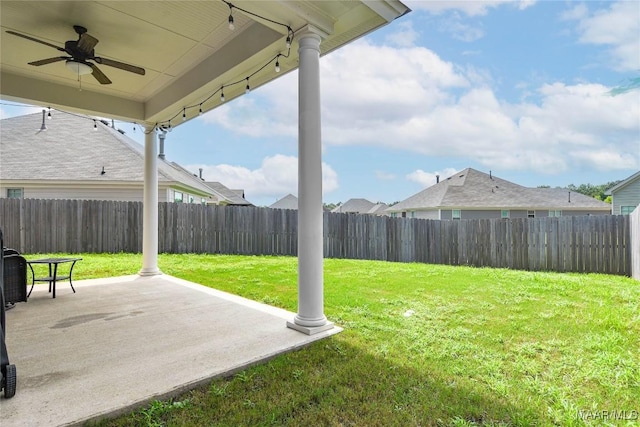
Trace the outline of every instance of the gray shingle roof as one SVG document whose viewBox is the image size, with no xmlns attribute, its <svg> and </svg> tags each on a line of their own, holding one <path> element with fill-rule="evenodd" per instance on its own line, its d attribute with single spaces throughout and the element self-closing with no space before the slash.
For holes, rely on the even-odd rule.
<svg viewBox="0 0 640 427">
<path fill-rule="evenodd" d="M 490 209 L 593 209 L 610 210 L 610 205 L 590 197 L 561 188 L 534 188 L 524 187 L 491 175 L 468 168 L 388 208 L 387 212 L 398 212 L 402 211 L 447 208 Z"/>
<path fill-rule="evenodd" d="M 219 182 L 213 182 L 207 181 L 205 184 L 219 194 L 226 200 L 227 204 L 233 205 L 250 206 L 254 205 L 248 201 L 242 196 L 243 192 L 242 190 L 236 190 L 230 189 Z"/>
<path fill-rule="evenodd" d="M 97 119 L 97 129 L 94 129 L 94 122 L 92 117 L 75 115 L 54 111 L 52 120 L 46 120 L 47 130 L 41 132 L 42 114 L 37 113 L 0 120 L 0 179 L 22 181 L 56 181 L 92 183 L 144 182 L 144 148 L 135 141 Z M 191 191 L 209 195 L 214 194 L 206 184 L 178 164 L 158 159 L 158 181 L 182 187 Z M 104 167 L 105 174 L 100 174 Z"/>
<path fill-rule="evenodd" d="M 292 194 L 288 194 L 268 207 L 275 209 L 287 209 L 298 210 L 298 198 Z"/>
<path fill-rule="evenodd" d="M 362 198 L 352 198 L 343 204 L 333 209 L 332 212 L 336 213 L 368 213 L 371 208 L 375 205 L 374 203 Z"/>
<path fill-rule="evenodd" d="M 387 212 L 385 212 L 388 207 L 389 206 L 384 203 L 377 203 L 367 212 L 365 213 L 376 215 L 383 215 Z"/>
</svg>

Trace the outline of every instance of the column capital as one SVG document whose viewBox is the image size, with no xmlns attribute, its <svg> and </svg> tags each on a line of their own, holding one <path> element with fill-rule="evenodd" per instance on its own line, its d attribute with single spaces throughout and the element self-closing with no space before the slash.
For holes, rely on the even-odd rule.
<svg viewBox="0 0 640 427">
<path fill-rule="evenodd" d="M 149 133 L 155 132 L 156 126 L 156 124 L 154 123 L 144 123 L 140 125 L 144 130 L 146 134 L 151 134 Z"/>
<path fill-rule="evenodd" d="M 330 34 L 313 25 L 308 24 L 295 32 L 295 38 L 301 39 L 309 37 L 318 38 L 319 41 L 325 40 Z"/>
</svg>

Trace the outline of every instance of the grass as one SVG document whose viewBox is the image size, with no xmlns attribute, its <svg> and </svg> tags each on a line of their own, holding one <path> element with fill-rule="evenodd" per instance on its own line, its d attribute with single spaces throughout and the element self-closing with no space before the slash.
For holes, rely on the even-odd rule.
<svg viewBox="0 0 640 427">
<path fill-rule="evenodd" d="M 326 259 L 325 264 L 325 315 L 346 329 L 342 333 L 227 378 L 213 381 L 208 387 L 187 393 L 169 402 L 158 402 L 129 415 L 96 423 L 101 426 L 252 426 L 256 425 L 329 426 L 528 426 L 639 425 L 636 417 L 640 409 L 640 284 L 628 278 L 603 275 L 562 274 L 368 261 Z M 286 257 L 262 257 L 162 254 L 159 258 L 160 269 L 166 273 L 296 312 L 297 298 L 297 259 Z M 77 279 L 137 273 L 142 256 L 127 254 L 99 255 L 83 254 L 74 274 Z"/>
</svg>

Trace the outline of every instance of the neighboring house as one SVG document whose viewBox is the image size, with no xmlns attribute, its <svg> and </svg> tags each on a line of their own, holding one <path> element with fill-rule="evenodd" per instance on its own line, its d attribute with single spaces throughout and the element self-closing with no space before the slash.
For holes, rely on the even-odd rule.
<svg viewBox="0 0 640 427">
<path fill-rule="evenodd" d="M 629 214 L 640 205 L 640 170 L 634 174 L 616 185 L 605 192 L 606 195 L 611 195 L 612 199 L 612 213 L 615 215 L 624 215 Z"/>
<path fill-rule="evenodd" d="M 474 169 L 468 168 L 438 182 L 434 185 L 388 208 L 387 212 L 394 217 L 441 219 L 516 218 L 576 215 L 605 215 L 611 213 L 611 205 L 593 198 L 561 188 L 534 188 L 524 187 Z"/>
<path fill-rule="evenodd" d="M 366 213 L 368 214 L 382 216 L 388 216 L 388 213 L 385 211 L 387 210 L 389 206 L 384 203 L 377 203 L 367 212 Z"/>
<path fill-rule="evenodd" d="M 126 201 L 143 201 L 144 148 L 121 131 L 111 127 L 107 121 L 94 120 L 89 117 L 57 112 L 52 120 L 46 120 L 46 130 L 41 130 L 42 114 L 38 113 L 0 120 L 0 197 L 17 198 L 111 200 Z M 159 202 L 234 204 L 221 189 L 211 187 L 178 164 L 166 161 L 160 156 L 158 163 Z M 241 204 L 250 204 L 246 200 Z"/>
<path fill-rule="evenodd" d="M 356 213 L 365 214 L 372 210 L 376 204 L 365 199 L 361 198 L 352 198 L 346 202 L 334 208 L 331 212 L 336 213 Z"/>
<path fill-rule="evenodd" d="M 276 201 L 276 202 L 269 206 L 269 208 L 278 209 L 285 209 L 298 210 L 298 198 L 291 194 L 289 194 L 284 197 Z"/>
</svg>

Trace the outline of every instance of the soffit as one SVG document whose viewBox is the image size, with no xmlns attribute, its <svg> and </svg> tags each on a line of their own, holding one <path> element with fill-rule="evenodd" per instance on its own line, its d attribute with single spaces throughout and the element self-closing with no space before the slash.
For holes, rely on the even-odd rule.
<svg viewBox="0 0 640 427">
<path fill-rule="evenodd" d="M 4 1 L 0 1 L 0 94 L 3 98 L 124 120 L 152 123 L 168 120 L 185 106 L 198 104 L 222 86 L 242 79 L 264 65 L 278 53 L 287 54 L 284 41 L 288 29 L 234 9 L 235 32 L 228 29 L 229 6 L 221 1 Z M 398 1 L 384 0 L 364 3 L 359 1 L 234 1 L 233 5 L 290 26 L 295 32 L 310 24 L 328 34 L 321 47 L 324 54 L 385 24 L 390 17 L 404 14 L 409 10 Z M 63 61 L 38 67 L 27 65 L 31 61 L 66 55 L 50 47 L 8 34 L 9 29 L 62 47 L 65 41 L 78 39 L 72 25 L 83 25 L 99 42 L 95 47 L 95 55 L 145 68 L 146 74 L 142 76 L 103 65 L 98 66 L 114 83 L 102 86 L 90 75 L 81 77 L 81 91 L 77 76 L 66 68 Z M 271 65 L 250 80 L 254 89 L 298 67 L 297 46 L 294 42 L 290 57 L 280 59 L 281 73 L 277 74 Z M 244 93 L 244 83 L 225 90 L 225 97 L 229 100 Z M 214 97 L 202 106 L 206 112 L 220 105 L 219 99 Z M 188 112 L 189 119 L 197 114 L 197 108 Z M 393 11 L 390 15 L 381 12 L 381 8 Z"/>
</svg>

